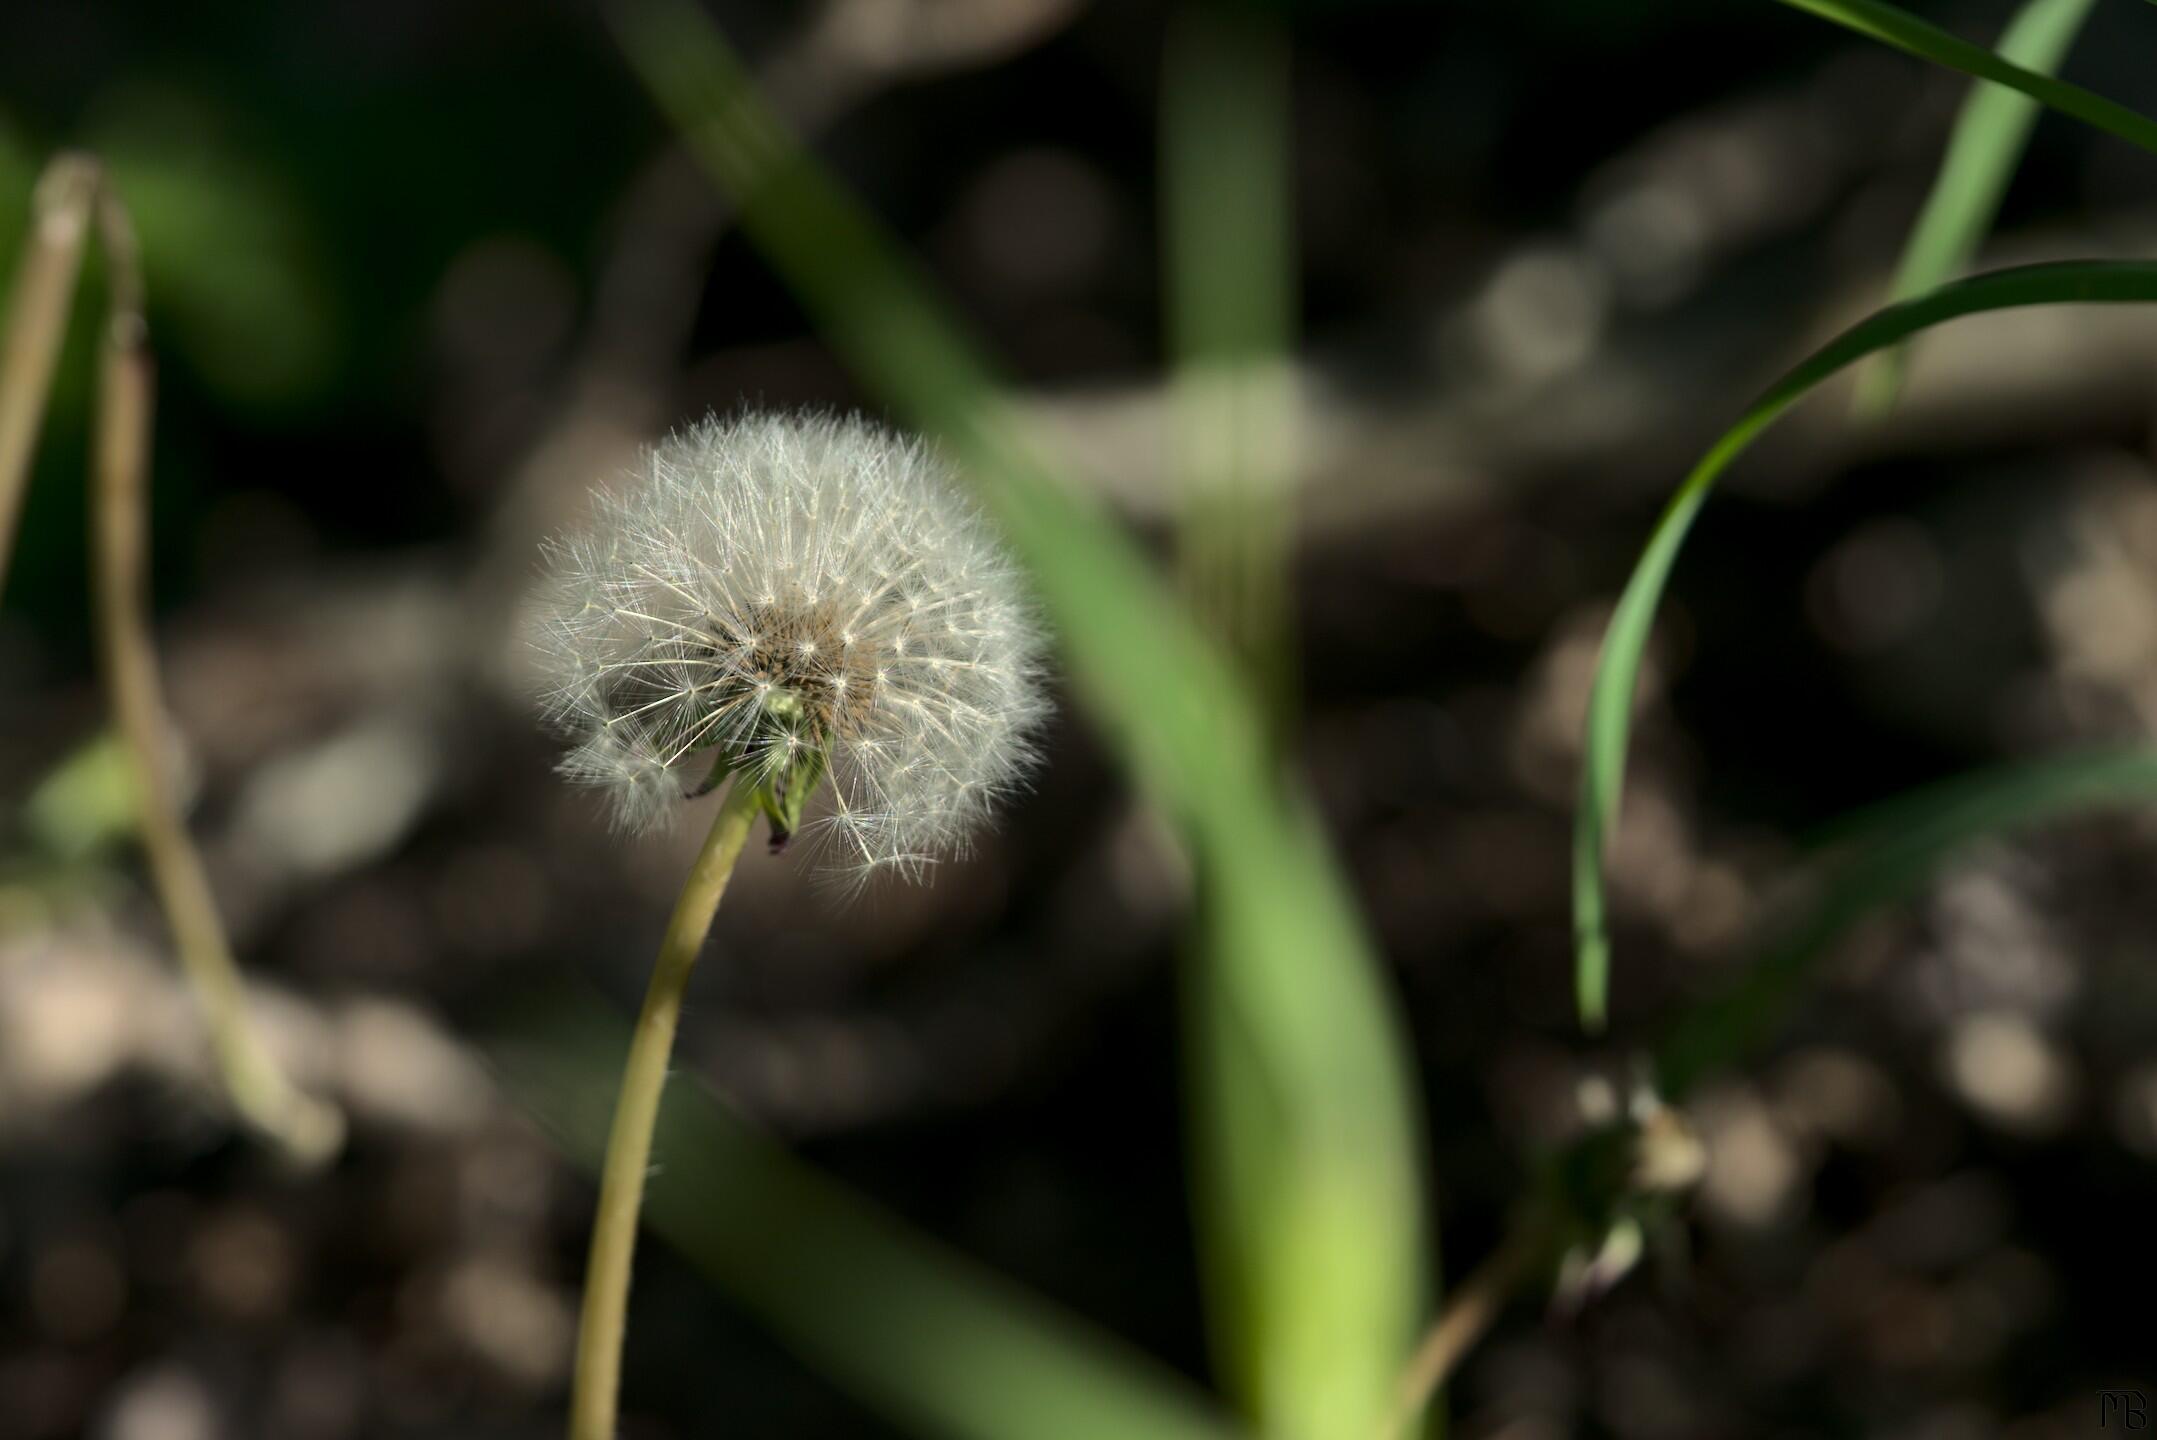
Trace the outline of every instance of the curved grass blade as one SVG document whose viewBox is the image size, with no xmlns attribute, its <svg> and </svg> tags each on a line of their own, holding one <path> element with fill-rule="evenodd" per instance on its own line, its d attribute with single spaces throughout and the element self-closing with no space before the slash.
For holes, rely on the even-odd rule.
<svg viewBox="0 0 2157 1440">
<path fill-rule="evenodd" d="M 1967 268 L 1993 223 L 2007 187 L 2021 159 L 2041 106 L 2031 98 L 1993 83 L 1978 81 L 1972 88 L 1959 113 L 1937 177 L 1907 241 L 1891 287 L 1891 302 L 1920 295 Z M 2045 76 L 2057 69 L 2094 4 L 2094 0 L 2027 0 L 2001 34 L 1999 58 Z M 1899 346 L 1877 359 L 1861 376 L 1857 404 L 1859 415 L 1875 419 L 1891 408 L 1901 388 L 1908 348 Z"/>
<path fill-rule="evenodd" d="M 1961 39 L 1894 6 L 1874 0 L 1780 0 L 1784 4 L 1834 22 L 1904 52 L 2012 89 L 2143 149 L 2157 153 L 2157 122 L 2102 96 L 2015 63 L 1983 47 Z"/>
<path fill-rule="evenodd" d="M 1683 1011 L 1650 1053 L 1660 1097 L 1678 1103 L 1708 1073 L 1739 1064 L 1772 1033 L 1821 957 L 1869 913 L 1914 894 L 1955 853 L 1985 838 L 2088 812 L 2157 802 L 2157 747 L 2142 746 L 2065 755 L 2006 765 L 1930 785 L 1842 818 L 1816 837 L 1813 883 L 1800 904 L 1769 929 L 1737 981 Z M 1603 1130 L 1578 1140 L 1545 1169 L 1536 1189 L 1544 1201 L 1521 1206 L 1499 1251 L 1500 1258 L 1552 1242 L 1536 1230 L 1550 1215 L 1590 1217 L 1595 1228 L 1654 1192 L 1640 1189 L 1638 1132 Z M 1624 1145 L 1614 1166 L 1610 1146 L 1614 1138 Z"/>
<path fill-rule="evenodd" d="M 2040 304 L 2157 302 L 2157 262 L 2085 261 L 2042 264 L 1995 271 L 1949 284 L 1924 296 L 1880 310 L 1821 347 L 1776 381 L 1712 447 L 1685 480 L 1658 521 L 1613 613 L 1590 694 L 1581 786 L 1574 835 L 1574 901 L 1577 1001 L 1583 1025 L 1600 1029 L 1607 1005 L 1609 954 L 1603 852 L 1622 789 L 1632 698 L 1656 609 L 1685 536 L 1715 481 L 1764 429 L 1818 384 L 1854 362 L 1940 323 L 1971 314 Z"/>
<path fill-rule="evenodd" d="M 1029 572 L 1059 636 L 1075 686 L 1144 791 L 1176 822 L 1192 854 L 1206 916 L 1203 951 L 1213 1078 L 1241 1097 L 1218 1111 L 1218 1149 L 1235 1212 L 1214 1242 L 1235 1274 L 1232 1314 L 1217 1309 L 1209 1319 L 1242 1353 L 1230 1373 L 1251 1381 L 1240 1397 L 1277 1436 L 1365 1440 L 1382 1423 L 1420 1311 L 1427 1273 L 1418 1139 L 1401 1029 L 1344 882 L 1309 809 L 1281 777 L 1252 691 L 1104 510 L 1063 481 L 922 275 L 863 208 L 821 169 L 758 97 L 739 60 L 698 9 L 680 0 L 647 0 L 615 14 L 629 60 L 712 174 L 741 204 L 744 229 L 847 361 L 909 422 L 944 439 Z"/>
<path fill-rule="evenodd" d="M 1914 892 L 1948 857 L 1980 839 L 2080 813 L 2157 801 L 2157 750 L 2146 746 L 2056 757 L 1995 768 L 1932 785 L 1861 812 L 1839 823 L 1824 850 L 1821 877 L 1803 914 L 1786 926 L 1727 992 L 1686 1012 L 1655 1050 L 1656 1072 L 1665 1096 L 1677 1099 L 1706 1073 L 1738 1060 L 1765 1037 L 1823 954 L 1865 916 Z"/>
<path fill-rule="evenodd" d="M 1019 1435 L 1054 1440 L 1115 1436 L 1141 1440 L 1235 1440 L 1237 1432 L 1197 1387 L 1104 1333 L 917 1233 L 796 1160 L 730 1113 L 700 1086 L 676 1084 L 666 1098 L 653 1153 L 663 1160 L 651 1177 L 643 1215 L 658 1233 L 804 1358 L 879 1411 L 922 1434 L 957 1440 L 1000 1440 Z M 498 1039 L 493 1051 L 510 1094 L 539 1119 L 572 1159 L 595 1171 L 605 1143 L 613 1085 L 627 1044 L 626 1026 L 593 1019 L 594 1006 L 567 1001 L 535 1009 Z"/>
</svg>

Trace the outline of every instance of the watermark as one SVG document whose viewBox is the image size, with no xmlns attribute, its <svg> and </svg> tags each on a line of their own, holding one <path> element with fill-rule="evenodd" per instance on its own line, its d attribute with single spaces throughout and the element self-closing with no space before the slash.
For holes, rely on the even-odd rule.
<svg viewBox="0 0 2157 1440">
<path fill-rule="evenodd" d="M 2149 1430 L 2151 1423 L 2149 1409 L 2143 1391 L 2136 1389 L 2105 1389 L 2097 1391 L 2099 1428 L 2132 1431 Z"/>
</svg>

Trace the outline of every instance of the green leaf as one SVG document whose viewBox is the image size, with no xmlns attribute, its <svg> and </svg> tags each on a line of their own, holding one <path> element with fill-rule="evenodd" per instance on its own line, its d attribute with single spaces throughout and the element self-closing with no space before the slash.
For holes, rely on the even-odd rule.
<svg viewBox="0 0 2157 1440">
<path fill-rule="evenodd" d="M 1911 299 L 1966 269 L 1990 228 L 2041 108 L 2035 100 L 1994 83 L 1975 83 L 1958 116 L 1938 176 L 1907 242 L 1891 288 L 1890 300 Z M 2002 33 L 1999 56 L 2036 74 L 2049 74 L 2060 65 L 2095 0 L 2027 0 Z M 1907 347 L 1897 347 L 1877 360 L 1860 379 L 1859 413 L 1875 417 L 1892 407 L 1901 385 Z"/>
<path fill-rule="evenodd" d="M 2139 113 L 2082 88 L 2039 73 L 1953 35 L 1894 6 L 1871 0 L 1780 0 L 1785 4 L 1831 21 L 1910 54 L 2016 90 L 2049 107 L 2157 154 L 2157 124 Z"/>
<path fill-rule="evenodd" d="M 676 1081 L 665 1098 L 643 1212 L 646 1223 L 802 1356 L 864 1401 L 920 1433 L 960 1440 L 1089 1440 L 1106 1435 L 1144 1440 L 1233 1440 L 1237 1432 L 1193 1385 L 1103 1333 L 995 1276 L 853 1196 L 753 1131 L 698 1086 Z M 577 1164 L 597 1170 L 628 1035 L 595 1005 L 563 1003 L 517 1024 L 493 1049 L 510 1093 L 535 1115 Z"/>
<path fill-rule="evenodd" d="M 1075 688 L 1146 794 L 1174 820 L 1192 854 L 1205 920 L 1204 982 L 1214 997 L 1200 1032 L 1234 1039 L 1202 1061 L 1240 1101 L 1222 1121 L 1223 1176 L 1235 1191 L 1236 1234 L 1222 1239 L 1237 1266 L 1233 1314 L 1211 1317 L 1244 1358 L 1232 1371 L 1255 1387 L 1244 1396 L 1270 1435 L 1363 1440 L 1381 1425 L 1418 1322 L 1426 1274 L 1418 1140 L 1401 1028 L 1344 882 L 1306 805 L 1279 776 L 1265 722 L 1247 684 L 1100 506 L 1067 482 L 933 294 L 926 277 L 776 121 L 711 23 L 683 0 L 650 0 L 617 12 L 624 51 L 710 171 L 739 204 L 745 230 L 852 366 L 906 421 L 943 439 L 1028 570 L 1056 630 Z"/>
<path fill-rule="evenodd" d="M 25 829 L 40 851 L 63 862 L 80 863 L 134 834 L 140 819 L 127 754 L 118 737 L 107 732 L 79 746 L 37 784 L 22 810 Z"/>
<path fill-rule="evenodd" d="M 1581 786 L 1574 835 L 1574 894 L 1578 1003 L 1584 1025 L 1600 1028 L 1607 1004 L 1609 953 L 1603 853 L 1621 796 L 1632 703 L 1641 660 L 1665 585 L 1688 530 L 1716 480 L 1765 428 L 1808 392 L 1845 366 L 1928 328 L 1968 314 L 2036 305 L 2157 301 L 2157 263 L 2088 261 L 2025 266 L 1973 276 L 1873 314 L 1819 349 L 1775 382 L 1712 447 L 1685 480 L 1661 516 L 1612 616 L 1590 695 Z"/>
<path fill-rule="evenodd" d="M 1677 1099 L 1707 1072 L 1742 1059 L 1784 1013 L 1820 957 L 1868 913 L 1912 894 L 1953 854 L 1980 839 L 2087 811 L 2125 807 L 2157 800 L 2157 749 L 2139 747 L 2070 755 L 2003 766 L 1927 787 L 1860 813 L 1836 826 L 1805 905 L 1726 992 L 1689 1010 L 1656 1049 L 1656 1070 L 1664 1095 Z"/>
</svg>

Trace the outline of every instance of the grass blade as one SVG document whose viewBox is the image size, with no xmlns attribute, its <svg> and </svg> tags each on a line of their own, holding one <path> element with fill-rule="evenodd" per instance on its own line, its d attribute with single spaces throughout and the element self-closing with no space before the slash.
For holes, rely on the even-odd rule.
<svg viewBox="0 0 2157 1440">
<path fill-rule="evenodd" d="M 1289 52 L 1281 19 L 1221 0 L 1186 0 L 1171 13 L 1159 90 L 1164 291 L 1173 372 L 1174 467 L 1181 491 L 1175 553 L 1183 591 L 1202 626 L 1231 653 L 1259 697 L 1271 743 L 1284 740 L 1294 705 L 1288 602 L 1294 394 L 1287 361 L 1295 297 L 1289 189 Z M 1236 971 L 1202 959 L 1221 952 L 1219 939 L 1194 936 L 1200 958 L 1181 997 L 1188 1034 L 1192 1198 L 1217 1364 L 1260 1413 L 1279 1415 L 1309 1384 L 1280 1362 L 1245 1289 L 1272 1231 L 1265 1136 L 1274 1099 L 1263 1064 L 1253 1063 L 1236 1024 Z M 1278 1402 L 1267 1395 L 1269 1374 L 1288 1379 Z"/>
<path fill-rule="evenodd" d="M 1100 1332 L 1000 1279 L 858 1199 L 761 1137 L 698 1086 L 676 1083 L 666 1097 L 654 1149 L 662 1162 L 651 1177 L 643 1213 L 648 1224 L 794 1349 L 864 1401 L 922 1434 L 961 1440 L 1086 1440 L 1105 1435 L 1141 1440 L 1234 1440 L 1236 1432 L 1197 1388 Z M 594 1007 L 565 1005 L 517 1028 L 495 1051 L 511 1094 L 541 1119 L 572 1159 L 595 1172 L 605 1143 L 611 1099 L 628 1038 L 624 1027 L 592 1019 Z"/>
<path fill-rule="evenodd" d="M 1271 1435 L 1365 1439 L 1381 1425 L 1420 1310 L 1425 1268 L 1417 1136 L 1400 1027 L 1343 880 L 1308 809 L 1279 776 L 1266 727 L 1248 686 L 1106 514 L 1062 481 L 921 275 L 877 224 L 809 158 L 758 98 L 740 62 L 700 12 L 679 0 L 650 0 L 617 13 L 625 53 L 710 171 L 741 205 L 744 228 L 846 359 L 905 419 L 947 442 L 1034 579 L 1079 692 L 1143 789 L 1176 823 L 1191 850 L 1206 912 L 1206 983 L 1218 998 L 1202 1028 L 1226 1085 L 1267 1103 L 1242 1107 L 1222 1125 L 1223 1174 L 1237 1195 L 1237 1231 L 1222 1241 L 1237 1270 L 1232 1313 L 1212 1317 L 1242 1361 L 1230 1370 Z"/>
<path fill-rule="evenodd" d="M 2157 802 L 2157 749 L 2140 747 L 2056 757 L 1995 768 L 1928 787 L 1859 813 L 1838 825 L 1822 860 L 1822 875 L 1806 908 L 1723 995 L 1692 1008 L 1656 1049 L 1657 1076 L 1667 1097 L 1678 1098 L 1704 1074 L 1740 1059 L 1765 1037 L 1823 954 L 1868 913 L 1913 893 L 1948 857 L 1980 839 L 2088 811 Z"/>
<path fill-rule="evenodd" d="M 1993 223 L 2008 184 L 2018 165 L 2041 107 L 2035 100 L 1994 83 L 1975 83 L 1958 116 L 1937 178 L 1907 241 L 1891 287 L 1890 300 L 1899 301 L 1919 295 L 1966 269 Z M 2002 33 L 1998 53 L 2003 60 L 2047 76 L 2057 69 L 2094 4 L 2094 0 L 2027 0 Z M 1857 404 L 1861 416 L 1877 417 L 1892 407 L 1901 387 L 1907 348 L 1898 346 L 1875 361 L 1862 376 Z"/>
<path fill-rule="evenodd" d="M 1170 24 L 1160 95 L 1164 289 L 1169 305 L 1177 466 L 1185 497 L 1176 546 L 1185 590 L 1203 623 L 1243 664 L 1277 728 L 1288 717 L 1294 684 L 1286 587 L 1291 542 L 1296 400 L 1289 361 L 1296 298 L 1290 195 L 1290 52 L 1279 16 L 1224 0 L 1184 0 Z"/>
<path fill-rule="evenodd" d="M 1695 466 L 1660 517 L 1616 607 L 1605 639 L 1589 701 L 1581 786 L 1574 833 L 1574 906 L 1578 1003 L 1584 1025 L 1599 1029 L 1607 1006 L 1609 955 L 1603 852 L 1622 791 L 1631 706 L 1641 660 L 1660 599 L 1686 534 L 1716 480 L 1764 429 L 1812 389 L 1842 368 L 1928 328 L 1962 316 L 1996 310 L 2048 304 L 2149 302 L 2157 299 L 2157 263 L 2133 261 L 2081 261 L 2017 267 L 1971 277 L 1874 313 L 1814 352 L 1768 388 Z"/>
<path fill-rule="evenodd" d="M 1961 39 L 1894 6 L 1874 0 L 1780 0 L 1783 4 L 1811 13 L 1917 57 L 2005 86 L 2139 147 L 2157 154 L 2157 122 L 2092 92 L 2015 63 L 1983 47 Z"/>
</svg>

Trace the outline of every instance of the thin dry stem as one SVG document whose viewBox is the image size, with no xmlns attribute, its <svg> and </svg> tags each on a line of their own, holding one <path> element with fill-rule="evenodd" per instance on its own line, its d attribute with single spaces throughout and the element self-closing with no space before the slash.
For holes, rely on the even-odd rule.
<svg viewBox="0 0 2157 1440">
<path fill-rule="evenodd" d="M 758 811 L 757 787 L 738 777 L 731 786 L 673 911 L 632 1038 L 603 1164 L 580 1319 L 569 1427 L 569 1440 L 614 1440 L 628 1291 L 652 1140 L 687 983 Z"/>
<path fill-rule="evenodd" d="M 217 1071 L 237 1112 L 297 1160 L 317 1164 L 336 1152 L 345 1128 L 339 1112 L 296 1091 L 263 1047 L 247 1019 L 245 990 L 228 947 L 201 861 L 179 819 L 163 754 L 167 727 L 147 621 L 147 493 L 153 386 L 139 254 L 126 211 L 105 184 L 96 160 L 72 153 L 53 160 L 37 187 L 30 241 L 16 285 L 0 361 L 0 578 L 12 547 L 14 526 L 63 339 L 86 236 L 94 222 L 105 263 L 108 312 L 101 340 L 92 469 L 92 553 L 101 663 L 132 772 L 145 850 L 186 976 L 204 1013 Z"/>
<path fill-rule="evenodd" d="M 65 153 L 51 162 L 34 191 L 25 246 L 9 301 L 5 333 L 0 338 L 0 586 L 4 583 L 31 461 L 61 349 L 92 210 L 100 185 L 100 170 L 93 158 Z"/>
<path fill-rule="evenodd" d="M 1446 1379 L 1492 1324 L 1519 1287 L 1528 1279 L 1547 1248 L 1548 1230 L 1541 1220 L 1530 1216 L 1516 1222 L 1494 1252 L 1456 1289 L 1414 1352 L 1402 1380 L 1392 1421 L 1385 1432 L 1387 1440 L 1407 1440 Z"/>
</svg>

